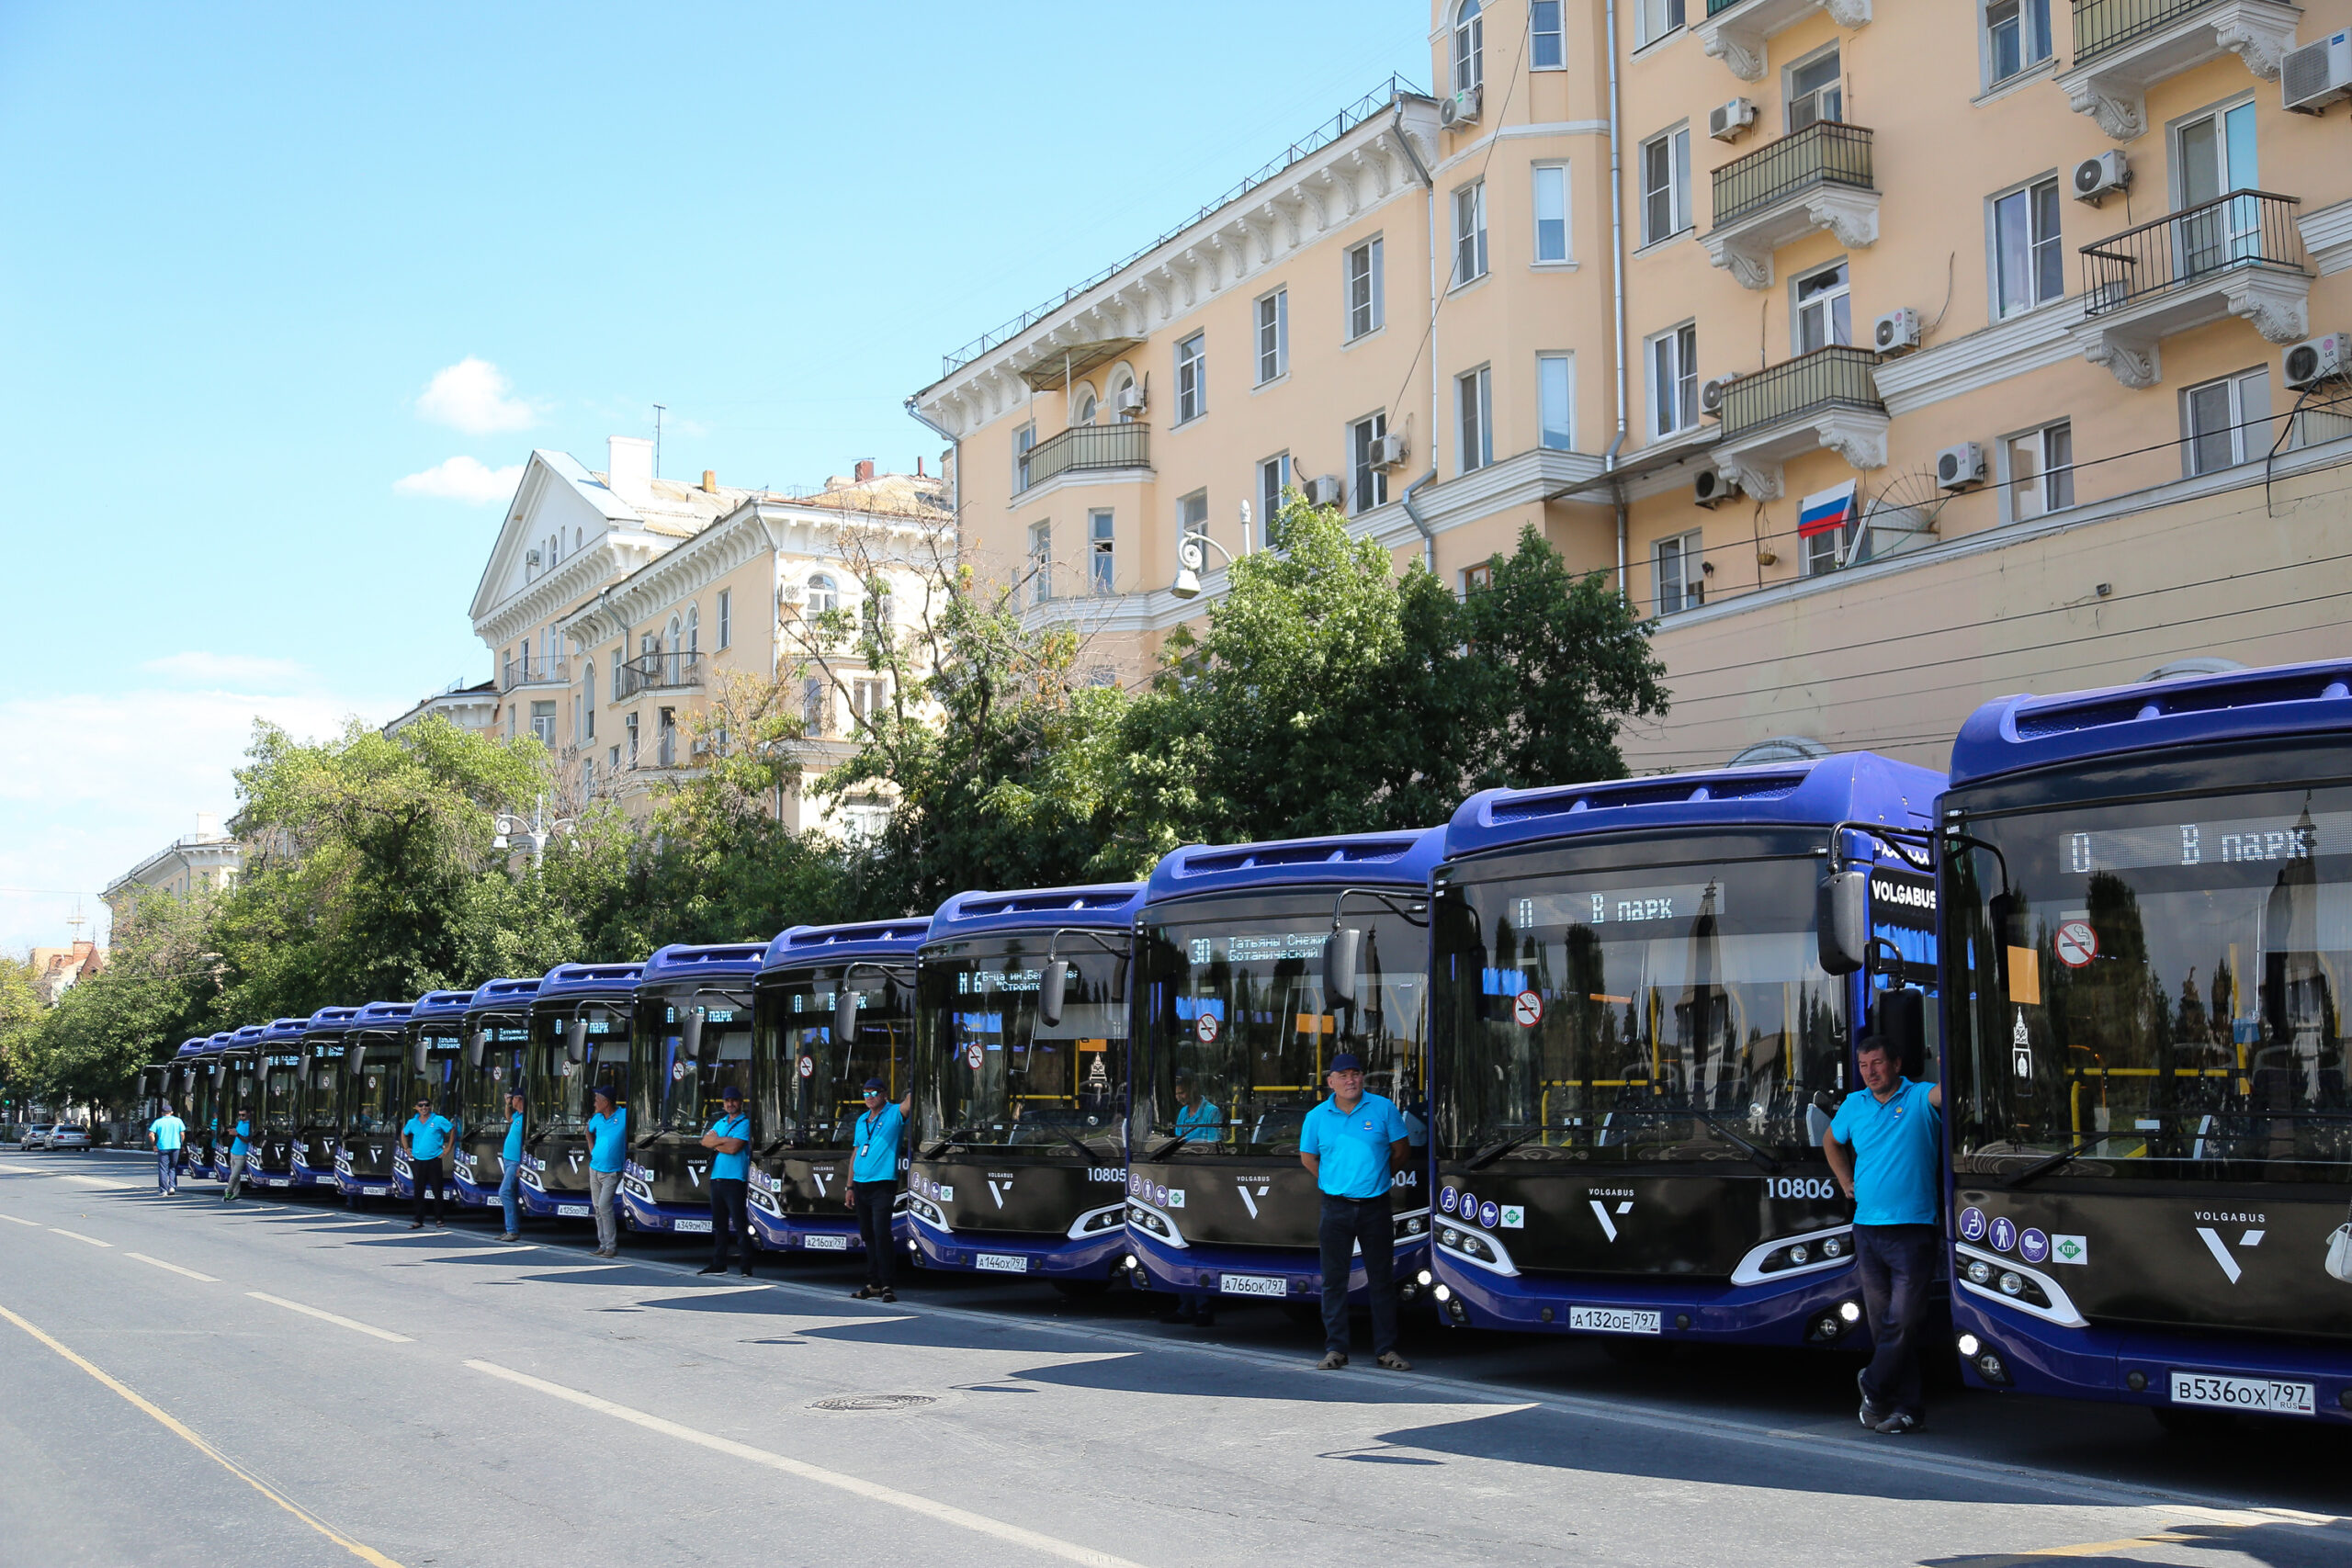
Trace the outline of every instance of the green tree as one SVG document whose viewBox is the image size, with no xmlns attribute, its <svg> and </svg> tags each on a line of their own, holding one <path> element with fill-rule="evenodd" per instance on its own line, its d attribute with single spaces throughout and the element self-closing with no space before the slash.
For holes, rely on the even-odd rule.
<svg viewBox="0 0 2352 1568">
<path fill-rule="evenodd" d="M 175 1049 L 182 1038 L 215 1030 L 220 997 L 220 955 L 210 948 L 210 927 L 218 910 L 215 897 L 148 893 L 119 914 L 106 968 L 61 994 L 56 1006 L 42 1012 L 10 1048 L 10 1082 L 54 1097 L 107 1105 L 126 1101 L 140 1068 Z"/>
</svg>

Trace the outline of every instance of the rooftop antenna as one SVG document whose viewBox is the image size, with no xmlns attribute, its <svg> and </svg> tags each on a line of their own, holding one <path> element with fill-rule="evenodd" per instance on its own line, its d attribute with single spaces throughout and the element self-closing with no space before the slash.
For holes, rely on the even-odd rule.
<svg viewBox="0 0 2352 1568">
<path fill-rule="evenodd" d="M 84 914 L 81 897 L 77 895 L 72 914 L 67 918 L 65 922 L 73 930 L 72 942 L 79 942 L 79 929 L 88 921 Z"/>
<path fill-rule="evenodd" d="M 665 405 L 655 403 L 653 407 L 656 416 L 656 427 L 653 450 L 653 477 L 658 479 L 661 466 L 661 444 L 662 415 L 666 412 Z"/>
</svg>

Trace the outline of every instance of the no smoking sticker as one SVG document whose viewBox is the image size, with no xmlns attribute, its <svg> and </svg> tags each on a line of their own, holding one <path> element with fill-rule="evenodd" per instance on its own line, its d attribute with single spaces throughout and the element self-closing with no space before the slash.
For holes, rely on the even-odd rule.
<svg viewBox="0 0 2352 1568">
<path fill-rule="evenodd" d="M 970 1068 L 977 1070 L 982 1066 L 983 1047 L 979 1043 L 974 1043 L 967 1045 L 966 1052 L 966 1058 Z"/>
<path fill-rule="evenodd" d="M 798 1075 L 805 1079 L 813 1076 L 814 1066 L 813 1057 L 804 1055 L 798 1059 L 797 1069 Z"/>
<path fill-rule="evenodd" d="M 1512 1003 L 1514 1021 L 1521 1027 L 1532 1028 L 1540 1023 L 1544 1013 L 1544 1004 L 1541 996 L 1535 990 L 1528 989 L 1516 994 Z"/>
<path fill-rule="evenodd" d="M 1204 1043 L 1213 1043 L 1217 1038 L 1219 1031 L 1219 1021 L 1216 1014 L 1203 1012 L 1196 1018 L 1195 1032 L 1198 1039 Z"/>
<path fill-rule="evenodd" d="M 682 1080 L 687 1070 L 686 1064 L 683 1061 L 673 1064 L 672 1075 L 674 1080 Z"/>
<path fill-rule="evenodd" d="M 2071 968 L 2083 968 L 2097 957 L 2098 950 L 2096 933 L 2086 921 L 2070 920 L 2060 925 L 2055 939 L 2055 953 L 2060 961 Z"/>
</svg>

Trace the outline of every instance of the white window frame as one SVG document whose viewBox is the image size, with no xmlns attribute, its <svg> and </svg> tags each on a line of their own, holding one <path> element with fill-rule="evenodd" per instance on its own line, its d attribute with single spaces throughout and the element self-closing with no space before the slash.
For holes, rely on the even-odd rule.
<svg viewBox="0 0 2352 1568">
<path fill-rule="evenodd" d="M 1576 356 L 1573 352 L 1540 353 L 1536 355 L 1538 425 L 1538 446 L 1548 450 L 1575 451 L 1576 414 Z M 1552 439 L 1556 433 L 1562 439 Z"/>
<path fill-rule="evenodd" d="M 1977 0 L 1982 82 L 1986 91 L 2025 76 L 2054 59 L 2054 36 L 2050 16 L 2052 0 Z M 1992 14 L 1997 6 L 2014 6 L 2019 41 L 2019 63 L 2015 70 L 2005 73 L 1997 72 Z"/>
<path fill-rule="evenodd" d="M 731 647 L 731 589 L 723 588 L 718 591 L 716 603 L 718 650 L 726 650 Z"/>
<path fill-rule="evenodd" d="M 831 612 L 838 606 L 839 589 L 836 581 L 829 573 L 818 572 L 810 576 L 806 586 L 805 605 L 808 614 L 811 615 Z"/>
<path fill-rule="evenodd" d="M 2271 440 L 2270 367 L 2263 364 L 2180 389 L 2179 398 L 2184 477 L 2198 477 L 2250 462 L 2267 453 Z M 2193 400 L 2218 388 L 2226 389 L 2227 432 L 2199 428 L 2192 424 Z M 2199 452 L 2199 442 L 2210 434 L 2222 434 L 2229 446 L 2228 461 L 2205 463 Z M 2262 407 L 2250 410 L 2251 393 L 2258 383 Z"/>
<path fill-rule="evenodd" d="M 1825 119 L 1842 123 L 1843 97 L 1847 87 L 1843 78 L 1842 40 L 1834 40 L 1789 62 L 1783 69 L 1781 80 L 1782 93 L 1783 125 L 1791 134 Z M 1798 97 L 1793 85 L 1798 73 L 1828 59 L 1836 59 L 1838 68 L 1830 82 Z M 1823 115 L 1818 112 L 1818 102 L 1824 94 L 1835 93 L 1838 109 L 1837 115 Z M 1798 105 L 1806 99 L 1815 101 L 1814 118 L 1800 126 L 1797 121 Z"/>
<path fill-rule="evenodd" d="M 1175 344 L 1175 380 L 1176 384 L 1174 425 L 1181 426 L 1204 416 L 1206 412 L 1205 390 L 1205 331 L 1194 331 Z"/>
<path fill-rule="evenodd" d="M 1645 47 L 1682 31 L 1687 24 L 1687 7 L 1690 0 L 1634 0 L 1636 48 Z"/>
<path fill-rule="evenodd" d="M 1179 497 L 1176 503 L 1180 536 L 1196 534 L 1206 536 L 1208 525 L 1208 491 L 1204 488 Z"/>
<path fill-rule="evenodd" d="M 1109 596 L 1116 593 L 1116 532 L 1114 509 L 1095 507 L 1088 512 L 1088 558 L 1090 592 L 1098 596 Z"/>
<path fill-rule="evenodd" d="M 1692 231 L 1694 224 L 1691 209 L 1690 125 L 1686 121 L 1642 140 L 1637 149 L 1636 177 L 1643 247 L 1661 244 Z M 1651 185 L 1653 147 L 1666 148 L 1665 186 Z M 1652 199 L 1662 191 L 1666 197 L 1668 230 L 1657 232 Z"/>
<path fill-rule="evenodd" d="M 1648 388 L 1646 428 L 1652 440 L 1668 439 L 1695 428 L 1699 423 L 1696 366 L 1697 349 L 1695 321 L 1686 321 L 1645 338 L 1643 347 L 1644 364 Z M 1665 423 L 1660 395 L 1662 380 L 1673 388 L 1670 408 L 1675 417 L 1674 423 Z M 1661 358 L 1660 349 L 1670 345 L 1670 353 Z"/>
<path fill-rule="evenodd" d="M 1817 305 L 1824 314 L 1824 342 L 1815 347 L 1852 344 L 1851 269 L 1846 258 L 1841 258 L 1805 269 L 1789 279 L 1790 343 L 1792 355 L 1812 352 L 1804 345 L 1803 311 Z M 1841 275 L 1838 282 L 1800 302 L 1800 287 L 1833 271 Z M 1837 303 L 1842 299 L 1848 306 L 1844 339 L 1837 337 Z"/>
<path fill-rule="evenodd" d="M 1452 195 L 1453 216 L 1453 288 L 1460 288 L 1483 278 L 1488 272 L 1488 234 L 1485 181 L 1479 178 L 1455 188 Z M 1464 271 L 1464 267 L 1475 266 L 1475 271 Z"/>
<path fill-rule="evenodd" d="M 1031 468 L 1031 455 L 1036 444 L 1036 424 L 1033 419 L 1012 431 L 1013 462 L 1013 492 L 1018 494 L 1032 487 Z"/>
<path fill-rule="evenodd" d="M 1285 378 L 1288 371 L 1287 315 L 1287 288 L 1283 286 L 1259 297 L 1253 305 L 1253 338 L 1256 354 L 1257 385 L 1262 387 Z"/>
<path fill-rule="evenodd" d="M 1033 606 L 1045 604 L 1054 598 L 1052 581 L 1052 531 L 1050 520 L 1041 520 L 1029 525 L 1027 532 L 1028 549 L 1027 559 L 1031 581 L 1030 603 Z"/>
<path fill-rule="evenodd" d="M 1544 161 L 1531 165 L 1531 233 L 1532 241 L 1532 265 L 1539 266 L 1571 266 L 1575 265 L 1573 230 L 1573 205 L 1569 164 L 1564 161 Z M 1544 215 L 1546 182 L 1556 185 L 1559 233 L 1559 254 L 1544 254 Z"/>
<path fill-rule="evenodd" d="M 1348 502 L 1351 515 L 1358 515 L 1388 503 L 1388 473 L 1371 465 L 1372 447 L 1386 432 L 1385 409 L 1348 422 L 1346 444 L 1350 466 Z"/>
<path fill-rule="evenodd" d="M 1492 383 L 1491 367 L 1481 367 L 1455 377 L 1458 471 L 1465 474 L 1492 465 L 1494 458 Z"/>
<path fill-rule="evenodd" d="M 1531 71 L 1557 71 L 1566 69 L 1564 17 L 1565 0 L 1531 0 L 1529 10 L 1531 40 L 1529 59 Z M 1547 62 L 1544 55 L 1545 39 L 1551 39 L 1554 58 Z"/>
<path fill-rule="evenodd" d="M 1262 514 L 1257 521 L 1257 538 L 1261 540 L 1271 537 L 1268 530 L 1280 510 L 1283 491 L 1296 483 L 1289 452 L 1285 451 L 1261 460 L 1256 466 L 1258 503 Z M 1242 542 L 1245 551 L 1252 547 L 1252 541 L 1246 536 Z"/>
<path fill-rule="evenodd" d="M 2060 419 L 2002 436 L 1996 446 L 1996 458 L 2004 522 L 2028 521 L 2070 508 L 2075 504 L 2071 420 Z M 2017 447 L 2030 445 L 2034 467 L 2030 473 L 2021 472 L 2016 459 Z"/>
<path fill-rule="evenodd" d="M 1653 615 L 1665 615 L 1701 606 L 1704 602 L 1704 548 L 1702 532 L 1694 529 L 1660 538 L 1653 543 L 1650 554 L 1653 581 Z"/>
<path fill-rule="evenodd" d="M 1451 77 L 1454 93 L 1465 92 L 1483 86 L 1483 0 L 1457 0 L 1451 29 Z"/>
<path fill-rule="evenodd" d="M 1985 219 L 1991 319 L 1997 321 L 2015 318 L 2065 298 L 2063 203 L 2054 199 L 2059 194 L 2058 176 L 2054 170 L 2046 172 L 1997 192 L 1987 198 Z M 2004 244 L 2004 209 L 2013 202 L 2026 227 L 2026 301 L 2013 306 L 2008 303 Z M 2057 228 L 2046 235 L 2037 232 L 2039 193 L 2048 191 L 2053 198 L 2049 205 Z M 2040 263 L 2044 255 L 2056 256 L 2055 293 L 2043 294 Z"/>
<path fill-rule="evenodd" d="M 1374 236 L 1347 249 L 1343 255 L 1342 303 L 1343 307 L 1343 340 L 1351 344 L 1380 332 L 1385 326 L 1384 247 L 1381 236 Z M 1356 297 L 1361 283 L 1365 297 L 1360 302 Z"/>
</svg>

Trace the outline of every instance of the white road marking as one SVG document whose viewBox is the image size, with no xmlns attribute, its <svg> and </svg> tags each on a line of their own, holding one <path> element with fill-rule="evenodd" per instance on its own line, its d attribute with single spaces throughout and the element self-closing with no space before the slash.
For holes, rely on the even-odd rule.
<svg viewBox="0 0 2352 1568">
<path fill-rule="evenodd" d="M 925 1497 L 701 1431 L 578 1391 L 481 1359 L 468 1359 L 468 1367 L 664 1435 L 800 1478 L 1066 1560 L 1097 1568 L 1139 1568 L 1128 1560 Z"/>
<path fill-rule="evenodd" d="M 135 1251 L 125 1251 L 126 1258 L 141 1261 L 202 1282 L 220 1282 L 216 1277 L 206 1274 Z"/>
<path fill-rule="evenodd" d="M 38 1168 L 15 1165 L 0 1165 L 0 1173 L 14 1174 L 46 1174 L 42 1168 Z"/>
<path fill-rule="evenodd" d="M 85 1235 L 59 1227 L 48 1227 L 55 1234 L 67 1236 L 95 1247 L 109 1249 L 113 1244 Z"/>
<path fill-rule="evenodd" d="M 69 1181 L 112 1190 L 133 1190 L 145 1184 L 122 1181 L 103 1178 L 69 1173 L 64 1179 Z"/>
<path fill-rule="evenodd" d="M 247 1292 L 250 1297 L 388 1341 L 399 1343 L 414 1343 L 413 1338 L 386 1330 L 346 1317 L 261 1292 Z"/>
<path fill-rule="evenodd" d="M 40 1228 L 38 1222 L 23 1219 L 13 1215 L 0 1214 L 0 1219 L 33 1228 Z"/>
</svg>

